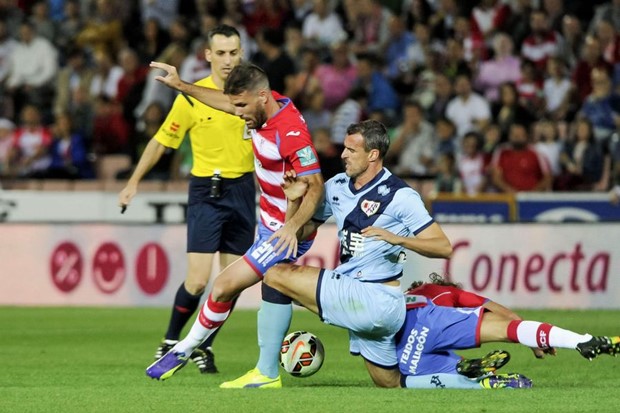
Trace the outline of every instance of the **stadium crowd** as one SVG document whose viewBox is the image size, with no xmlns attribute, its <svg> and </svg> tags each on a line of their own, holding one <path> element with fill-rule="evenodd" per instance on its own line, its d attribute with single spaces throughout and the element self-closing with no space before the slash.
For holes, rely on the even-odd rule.
<svg viewBox="0 0 620 413">
<path fill-rule="evenodd" d="M 124 155 L 135 165 L 148 141 L 159 128 L 176 95 L 154 79 L 161 71 L 149 69 L 151 60 L 178 66 L 181 79 L 192 82 L 209 75 L 210 69 L 204 57 L 206 33 L 220 22 L 232 25 L 241 32 L 245 58 L 263 67 L 273 89 L 291 97 L 302 112 L 312 133 L 326 180 L 342 170 L 340 155 L 347 125 L 366 119 L 378 119 L 389 127 L 392 144 L 386 164 L 402 177 L 432 180 L 438 192 L 467 193 L 534 191 L 608 191 L 620 182 L 620 1 L 555 0 L 221 0 L 47 0 L 0 0 L 0 179 L 98 179 L 97 164 L 108 155 Z M 186 178 L 192 164 L 188 139 L 183 150 L 168 153 L 147 178 L 163 180 Z M 117 171 L 117 179 L 125 179 L 132 169 Z"/>
</svg>

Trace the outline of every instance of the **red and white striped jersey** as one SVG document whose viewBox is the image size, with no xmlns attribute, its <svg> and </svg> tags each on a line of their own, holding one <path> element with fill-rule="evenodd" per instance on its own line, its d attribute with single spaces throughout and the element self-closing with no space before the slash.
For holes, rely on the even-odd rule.
<svg viewBox="0 0 620 413">
<path fill-rule="evenodd" d="M 305 121 L 301 114 L 290 99 L 272 91 L 272 95 L 282 106 L 278 112 L 267 120 L 261 127 L 255 130 L 249 130 L 252 136 L 255 159 L 255 171 L 261 190 L 259 206 L 260 219 L 266 227 L 274 231 L 278 229 L 284 224 L 287 203 L 285 195 L 280 185 L 283 181 L 283 172 L 294 169 L 298 176 L 320 173 L 320 167 L 317 154 Z"/>
</svg>

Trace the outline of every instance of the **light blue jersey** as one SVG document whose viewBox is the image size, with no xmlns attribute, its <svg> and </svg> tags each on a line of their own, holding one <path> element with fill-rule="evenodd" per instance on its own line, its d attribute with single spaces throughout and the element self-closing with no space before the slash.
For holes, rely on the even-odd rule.
<svg viewBox="0 0 620 413">
<path fill-rule="evenodd" d="M 338 273 L 345 274 L 365 282 L 383 282 L 400 278 L 402 275 L 405 252 L 403 247 L 390 244 L 384 241 L 362 236 L 361 230 L 370 226 L 381 227 L 399 236 L 406 237 L 417 234 L 433 223 L 433 219 L 427 211 L 419 194 L 399 178 L 393 175 L 385 168 L 370 182 L 357 191 L 350 179 L 345 173 L 338 174 L 325 183 L 325 200 L 323 205 L 315 215 L 316 220 L 324 221 L 333 215 L 339 228 L 340 250 L 340 264 L 334 271 Z"/>
</svg>

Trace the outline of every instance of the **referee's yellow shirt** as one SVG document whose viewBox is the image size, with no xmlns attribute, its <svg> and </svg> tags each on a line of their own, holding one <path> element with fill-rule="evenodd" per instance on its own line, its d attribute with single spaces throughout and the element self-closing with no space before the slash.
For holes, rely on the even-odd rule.
<svg viewBox="0 0 620 413">
<path fill-rule="evenodd" d="M 193 160 L 192 175 L 200 177 L 211 176 L 219 169 L 223 178 L 235 178 L 254 170 L 253 154 L 251 137 L 245 129 L 245 122 L 238 117 L 212 108 L 187 95 L 178 94 L 171 109 L 161 127 L 155 135 L 155 139 L 164 146 L 176 149 L 181 145 L 187 131 L 190 137 Z M 195 83 L 201 86 L 218 89 L 210 76 Z"/>
</svg>

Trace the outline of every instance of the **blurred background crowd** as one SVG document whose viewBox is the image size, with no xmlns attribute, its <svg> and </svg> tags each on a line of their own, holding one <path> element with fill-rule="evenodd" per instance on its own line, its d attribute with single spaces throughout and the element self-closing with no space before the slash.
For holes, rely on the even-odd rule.
<svg viewBox="0 0 620 413">
<path fill-rule="evenodd" d="M 620 0 L 603 1 L 557 0 L 50 0 L 0 0 L 0 179 L 99 179 L 99 162 L 109 156 L 124 156 L 129 162 L 114 174 L 115 179 L 126 179 L 149 139 L 158 130 L 175 96 L 173 91 L 153 80 L 158 73 L 148 68 L 153 59 L 177 66 L 182 79 L 193 82 L 211 73 L 204 56 L 207 32 L 219 23 L 231 24 L 241 32 L 245 58 L 266 69 L 273 89 L 292 98 L 303 114 L 312 133 L 326 179 L 341 171 L 340 152 L 348 124 L 372 117 L 388 125 L 392 141 L 386 164 L 401 177 L 432 180 L 438 192 L 469 193 L 532 191 L 607 191 L 620 181 Z M 149 179 L 184 179 L 191 169 L 191 149 L 187 140 L 180 150 L 171 152 L 150 172 Z"/>
</svg>

